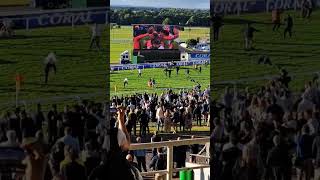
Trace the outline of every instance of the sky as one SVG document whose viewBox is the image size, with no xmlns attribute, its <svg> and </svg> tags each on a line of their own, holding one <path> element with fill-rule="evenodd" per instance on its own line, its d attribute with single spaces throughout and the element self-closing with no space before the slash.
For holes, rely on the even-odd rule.
<svg viewBox="0 0 320 180">
<path fill-rule="evenodd" d="M 175 8 L 202 9 L 210 9 L 210 0 L 111 0 L 110 2 L 112 7 L 113 6 L 119 5 L 124 6 L 131 6 L 135 7 L 139 6 L 148 7 L 168 7 Z"/>
</svg>

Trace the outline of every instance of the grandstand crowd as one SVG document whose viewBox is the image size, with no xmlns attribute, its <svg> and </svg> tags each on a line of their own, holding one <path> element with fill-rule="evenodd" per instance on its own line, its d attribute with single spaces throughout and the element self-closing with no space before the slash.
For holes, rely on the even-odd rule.
<svg viewBox="0 0 320 180">
<path fill-rule="evenodd" d="M 208 126 L 209 108 L 210 108 L 209 101 L 209 89 L 205 89 L 204 91 L 197 90 L 187 91 L 181 91 L 176 93 L 170 90 L 159 95 L 155 93 L 156 94 L 137 94 L 124 97 L 125 96 L 120 97 L 116 96 L 112 97 L 112 108 L 116 108 L 119 104 L 127 107 L 126 112 L 126 125 L 129 133 L 137 134 L 136 127 L 138 121 L 140 124 L 140 135 L 145 135 L 147 130 L 149 131 L 149 121 L 157 122 L 157 131 L 171 132 L 171 128 L 174 132 L 178 131 L 192 130 L 192 122 L 196 121 L 198 126 L 202 126 L 205 122 Z"/>
<path fill-rule="evenodd" d="M 160 95 L 154 94 L 138 94 L 126 97 L 112 97 L 112 106 L 110 107 L 106 104 L 84 101 L 73 106 L 66 105 L 63 109 L 54 104 L 48 112 L 44 112 L 39 103 L 35 111 L 22 107 L 17 108 L 13 111 L 7 111 L 0 117 L 0 151 L 7 148 L 24 151 L 25 156 L 21 163 L 22 175 L 28 180 L 78 180 L 87 179 L 91 180 L 102 179 L 106 177 L 116 177 L 122 179 L 141 179 L 140 171 L 161 170 L 166 169 L 166 153 L 164 149 L 141 150 L 129 151 L 130 143 L 157 142 L 170 139 L 162 137 L 161 132 L 191 131 L 193 121 L 197 121 L 198 126 L 208 122 L 209 114 L 209 89 L 203 91 L 191 91 L 175 93 L 170 90 Z M 197 154 L 201 150 L 199 144 L 190 146 L 179 146 L 174 148 L 174 161 L 177 167 L 184 167 L 188 153 Z M 156 121 L 158 130 L 152 135 L 149 130 L 151 121 Z M 112 114 L 110 124 L 106 123 L 108 118 L 109 113 Z M 2 174 L 2 178 L 11 179 L 12 173 L 5 178 Z M 190 160 L 195 162 L 195 157 Z"/>
<path fill-rule="evenodd" d="M 264 179 L 288 180 L 294 178 L 307 180 L 320 178 L 320 128 L 319 124 L 320 116 L 320 90 L 318 86 L 318 79 L 316 78 L 306 83 L 302 91 L 297 94 L 293 93 L 289 88 L 288 84 L 291 79 L 284 80 L 282 75 L 271 80 L 259 89 L 254 91 L 247 88 L 242 90 L 234 86 L 234 89 L 226 87 L 225 91 L 220 100 L 214 100 L 211 107 L 214 129 L 212 133 L 213 143 L 212 141 L 213 151 L 212 155 L 213 161 L 213 172 L 212 176 L 216 179 L 259 180 Z"/>
</svg>

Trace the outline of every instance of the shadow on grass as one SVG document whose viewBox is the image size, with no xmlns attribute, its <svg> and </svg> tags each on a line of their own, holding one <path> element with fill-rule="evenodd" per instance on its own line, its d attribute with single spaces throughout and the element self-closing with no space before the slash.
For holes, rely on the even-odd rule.
<svg viewBox="0 0 320 180">
<path fill-rule="evenodd" d="M 249 23 L 254 24 L 263 24 L 268 25 L 273 23 L 269 23 L 260 21 L 254 21 L 245 19 L 237 18 L 239 19 L 235 18 L 229 19 L 230 18 L 225 18 L 224 21 L 225 24 L 234 24 L 236 25 L 241 24 L 245 24 Z"/>
<path fill-rule="evenodd" d="M 23 39 L 35 39 L 50 38 L 57 38 L 62 37 L 64 36 L 60 36 L 44 35 L 16 35 L 12 37 L 1 37 L 0 40 L 8 40 L 12 39 L 14 40 L 18 39 L 16 40 Z"/>
<path fill-rule="evenodd" d="M 5 60 L 4 59 L 0 59 L 0 65 L 11 64 L 15 64 L 18 62 Z"/>
<path fill-rule="evenodd" d="M 24 84 L 28 85 L 32 85 L 44 87 L 48 87 L 53 88 L 57 87 L 62 88 L 60 87 L 65 88 L 63 87 L 70 88 L 78 88 L 76 89 L 82 88 L 86 88 L 101 89 L 105 88 L 104 84 L 98 85 L 92 85 L 84 84 L 78 85 L 62 84 L 51 84 L 50 82 L 46 85 L 43 83 L 31 82 L 27 82 Z"/>
</svg>

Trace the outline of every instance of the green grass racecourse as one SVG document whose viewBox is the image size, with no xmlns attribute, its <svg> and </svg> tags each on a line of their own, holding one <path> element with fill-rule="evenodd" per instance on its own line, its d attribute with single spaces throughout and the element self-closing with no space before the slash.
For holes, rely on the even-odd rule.
<svg viewBox="0 0 320 180">
<path fill-rule="evenodd" d="M 133 47 L 132 40 L 133 42 L 133 31 L 132 26 L 121 26 L 121 28 L 119 29 L 111 29 L 110 34 L 111 41 L 110 42 L 111 47 L 110 51 L 111 61 L 109 61 L 113 64 L 118 64 L 119 62 L 120 53 L 121 53 L 126 50 L 132 51 Z M 184 31 L 180 31 L 180 39 L 181 41 L 185 41 L 192 38 L 196 39 L 197 37 L 204 38 L 209 38 L 209 34 L 210 30 L 209 28 L 195 27 L 186 27 Z"/>
<path fill-rule="evenodd" d="M 23 100 L 46 99 L 50 102 L 52 98 L 62 97 L 72 95 L 102 94 L 95 98 L 101 99 L 104 95 L 106 91 L 105 83 L 106 67 L 107 40 L 106 31 L 104 33 L 101 42 L 104 51 L 88 51 L 88 47 L 90 42 L 90 30 L 88 26 L 77 26 L 73 29 L 69 27 L 43 28 L 39 29 L 33 29 L 29 31 L 21 30 L 16 31 L 17 38 L 9 39 L 0 39 L 0 107 L 8 106 L 6 104 L 15 102 L 15 73 L 21 73 L 24 78 L 24 82 L 22 88 L 19 98 Z M 57 56 L 57 75 L 49 74 L 49 85 L 44 85 L 43 68 L 43 63 L 44 59 L 50 51 L 55 51 Z"/>
<path fill-rule="evenodd" d="M 178 76 L 177 76 L 175 71 L 172 71 L 172 77 L 170 78 L 165 76 L 163 69 L 147 69 L 143 70 L 141 78 L 138 78 L 138 71 L 136 70 L 121 71 L 112 73 L 110 78 L 111 82 L 111 95 L 132 94 L 136 92 L 155 92 L 159 93 L 163 92 L 166 88 L 186 88 L 190 89 L 196 84 L 189 80 L 192 79 L 201 83 L 202 87 L 207 87 L 209 84 L 210 70 L 210 66 L 202 67 L 202 73 L 200 74 L 190 66 L 185 68 L 191 68 L 190 73 L 190 77 L 185 76 L 185 70 L 181 69 Z M 122 26 L 121 29 L 113 29 L 110 31 L 111 41 L 111 47 L 110 52 L 111 60 L 111 64 L 119 64 L 119 57 L 120 53 L 126 50 L 132 51 L 133 47 L 132 42 L 132 26 Z M 180 40 L 185 41 L 190 38 L 209 38 L 209 28 L 192 27 L 190 28 L 185 28 L 185 31 L 181 31 Z M 157 88 L 152 89 L 147 87 L 147 83 L 150 78 L 155 78 L 157 86 Z M 129 86 L 126 88 L 123 87 L 123 80 L 127 77 L 129 81 Z"/>
<path fill-rule="evenodd" d="M 284 26 L 280 27 L 279 32 L 273 32 L 271 23 L 271 13 L 245 14 L 238 16 L 226 16 L 220 39 L 215 45 L 213 60 L 214 72 L 213 77 L 217 84 L 222 81 L 243 80 L 238 83 L 238 87 L 247 87 L 255 88 L 265 83 L 267 81 L 260 77 L 278 75 L 278 70 L 274 67 L 257 64 L 257 58 L 263 54 L 269 55 L 273 63 L 283 67 L 288 70 L 289 74 L 294 75 L 293 81 L 290 84 L 292 90 L 299 91 L 303 86 L 306 81 L 312 79 L 313 73 L 320 70 L 320 11 L 314 12 L 310 21 L 299 17 L 299 12 L 290 11 L 282 14 L 282 20 L 286 17 L 288 12 L 292 15 L 294 22 L 294 30 L 293 37 L 285 39 L 283 37 Z M 244 28 L 247 21 L 254 21 L 253 27 L 254 27 L 262 32 L 255 33 L 254 44 L 255 50 L 249 51 L 244 51 L 243 34 L 240 30 Z M 224 82 L 225 83 L 216 85 L 213 91 L 215 96 L 219 95 L 226 85 L 233 86 Z"/>
<path fill-rule="evenodd" d="M 203 89 L 209 86 L 210 69 L 210 65 L 206 66 L 208 67 L 202 66 L 202 72 L 200 73 L 192 67 L 185 67 L 190 69 L 190 73 L 188 77 L 185 73 L 185 69 L 181 68 L 178 75 L 176 75 L 176 70 L 172 71 L 171 77 L 166 77 L 164 72 L 162 68 L 146 69 L 142 70 L 142 77 L 138 77 L 138 70 L 130 70 L 114 72 L 111 75 L 111 95 L 129 95 L 137 93 L 142 93 L 147 92 L 152 93 L 156 92 L 160 94 L 168 88 L 175 88 L 177 91 L 183 88 L 188 89 L 192 89 L 196 83 L 190 81 L 192 79 L 201 84 Z M 156 82 L 156 88 L 148 88 L 147 83 L 150 78 L 154 78 Z M 128 78 L 129 85 L 125 88 L 123 86 L 123 79 Z"/>
<path fill-rule="evenodd" d="M 16 30 L 16 38 L 8 39 L 0 38 L 0 108 L 4 109 L 14 106 L 15 100 L 15 77 L 16 73 L 20 73 L 24 79 L 21 91 L 19 95 L 19 100 L 25 101 L 28 105 L 36 100 L 43 100 L 44 104 L 50 104 L 55 102 L 59 104 L 64 104 L 76 101 L 76 96 L 89 99 L 96 99 L 101 101 L 106 91 L 105 82 L 106 78 L 107 38 L 107 31 L 103 33 L 101 43 L 103 47 L 103 51 L 89 51 L 88 48 L 90 41 L 90 26 L 77 26 L 73 29 L 69 27 L 60 27 L 25 30 Z M 162 77 L 163 71 L 158 70 L 147 70 L 143 72 L 143 80 L 139 79 L 134 80 L 128 76 L 130 85 L 126 92 L 131 88 L 132 92 L 145 89 L 148 77 L 155 77 L 160 87 L 191 87 L 195 84 L 186 79 L 179 84 L 176 80 L 181 80 L 185 78 L 181 69 L 181 77 L 174 80 L 174 74 L 171 80 L 166 80 Z M 121 52 L 127 49 L 132 49 L 132 34 L 131 27 L 122 27 L 122 29 L 112 30 L 111 37 L 117 36 L 130 41 L 130 43 L 121 43 L 124 41 L 111 42 L 111 56 L 117 58 L 111 58 L 117 61 Z M 58 70 L 57 75 L 50 74 L 48 85 L 44 85 L 43 61 L 50 51 L 55 51 L 58 59 L 57 66 Z M 209 28 L 196 28 L 189 31 L 187 30 L 181 34 L 183 40 L 189 38 L 204 37 L 208 37 L 209 33 Z M 209 84 L 209 70 L 204 68 L 201 76 L 191 70 L 191 77 L 198 79 L 207 78 L 205 85 Z M 118 73 L 112 75 L 112 84 L 119 81 L 121 85 L 124 77 L 130 75 L 130 72 L 122 72 L 120 76 Z M 134 88 L 132 85 L 135 81 L 138 82 Z M 119 93 L 123 91 L 119 85 Z M 164 82 L 170 83 L 164 86 Z M 115 89 L 111 88 L 111 92 Z"/>
</svg>

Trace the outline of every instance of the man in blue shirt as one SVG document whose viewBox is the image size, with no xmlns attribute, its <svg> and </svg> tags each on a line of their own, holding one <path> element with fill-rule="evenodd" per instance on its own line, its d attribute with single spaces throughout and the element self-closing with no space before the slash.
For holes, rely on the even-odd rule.
<svg viewBox="0 0 320 180">
<path fill-rule="evenodd" d="M 141 173 L 142 171 L 142 167 L 144 171 L 147 172 L 146 163 L 146 150 L 135 150 L 134 153 L 136 157 L 138 164 L 138 168 Z M 141 138 L 139 137 L 136 138 L 137 143 L 141 143 Z"/>
</svg>

